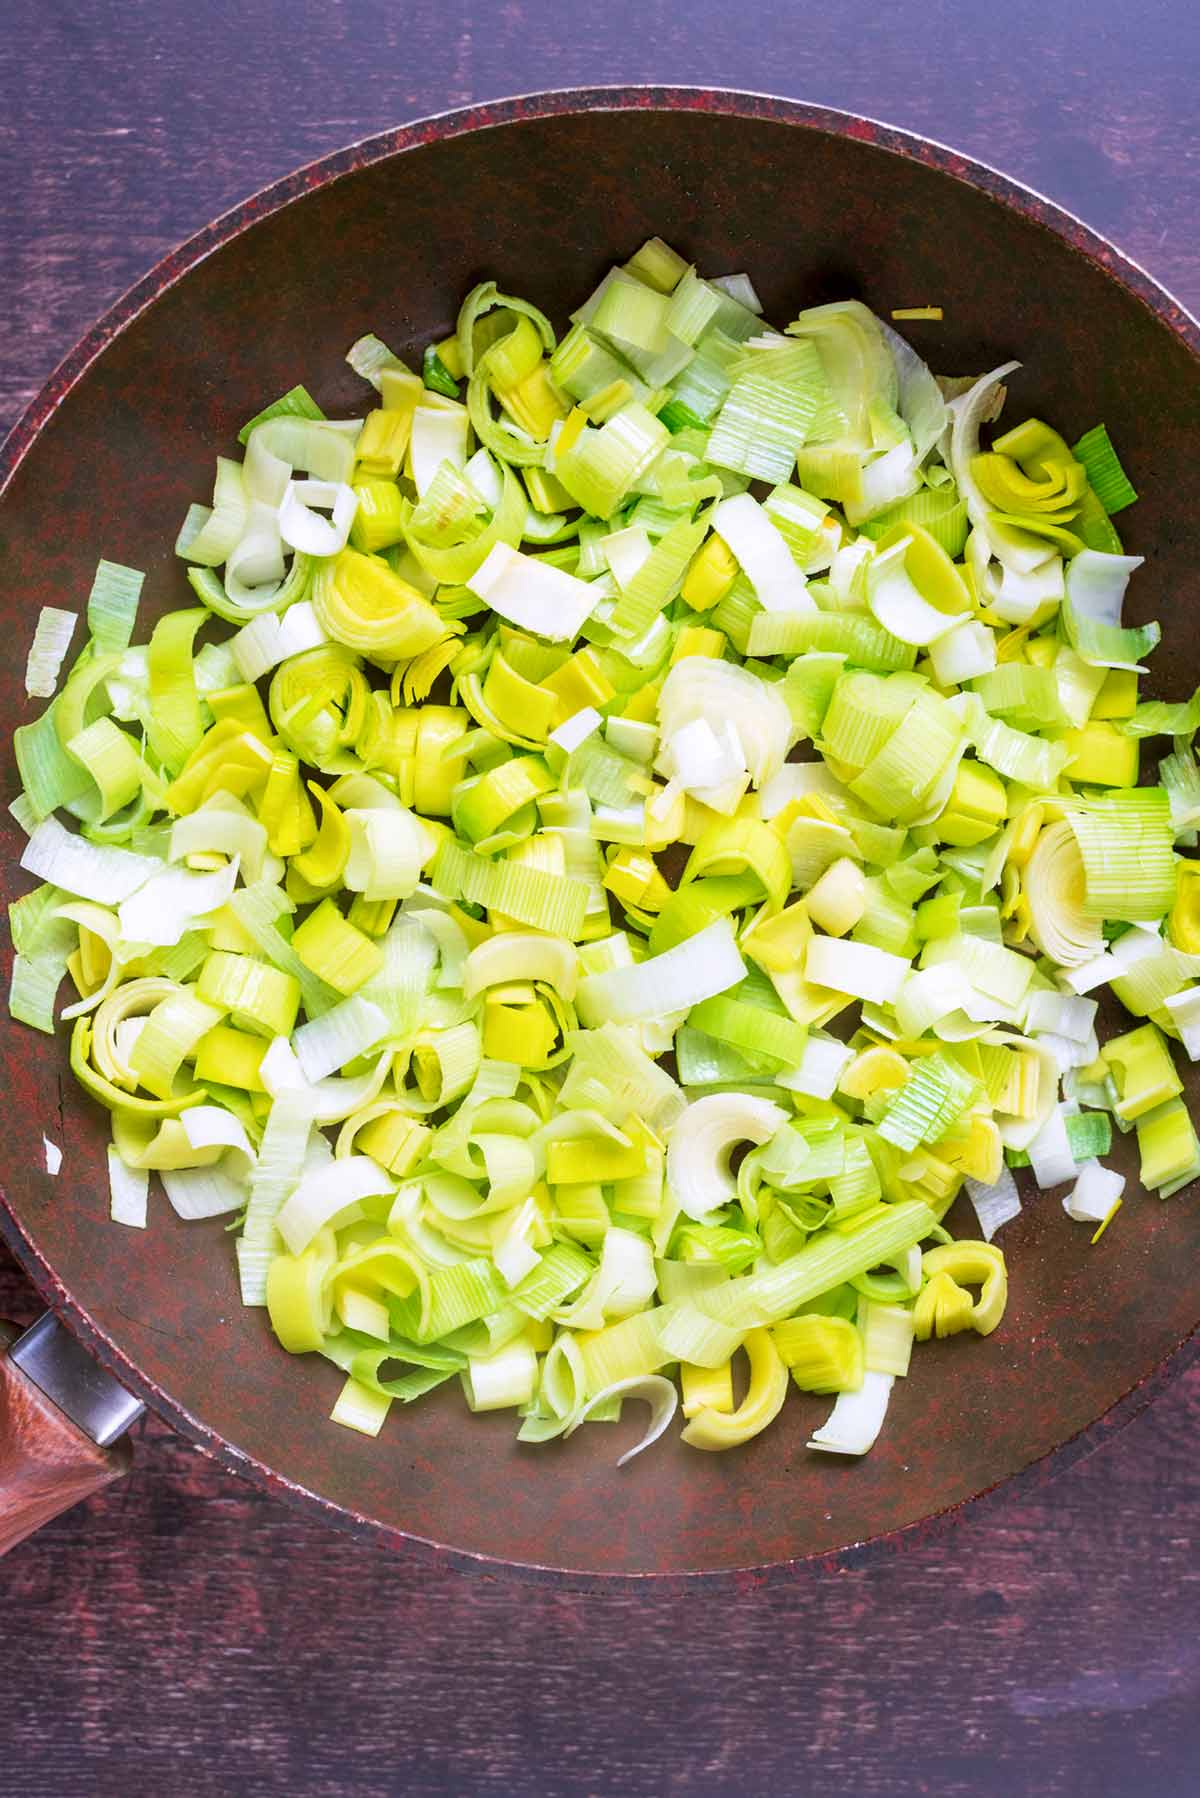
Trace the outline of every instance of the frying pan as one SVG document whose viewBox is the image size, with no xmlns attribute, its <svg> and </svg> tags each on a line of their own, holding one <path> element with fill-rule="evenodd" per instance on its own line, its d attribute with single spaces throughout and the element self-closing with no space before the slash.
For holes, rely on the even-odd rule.
<svg viewBox="0 0 1200 1798">
<path fill-rule="evenodd" d="M 1200 546 L 1193 454 L 1200 393 L 1200 327 L 1140 269 L 1049 202 L 947 149 L 849 115 L 764 97 L 696 90 L 613 89 L 543 95 L 445 115 L 368 141 L 312 166 L 248 201 L 164 261 L 91 332 L 29 409 L 0 455 L 1 704 L 13 724 L 33 714 L 22 687 L 25 652 L 40 604 L 82 605 L 99 554 L 147 570 L 148 619 L 189 599 L 171 544 L 189 502 L 207 493 L 214 459 L 249 413 L 301 379 L 333 417 L 364 407 L 365 390 L 342 360 L 349 342 L 371 328 L 404 354 L 449 331 L 463 290 L 486 275 L 527 295 L 560 322 L 608 264 L 660 233 L 710 273 L 749 268 L 774 322 L 832 297 L 859 296 L 876 309 L 940 303 L 945 322 L 909 327 L 937 371 L 972 375 L 1017 354 L 1026 366 L 1010 383 L 1010 418 L 1044 414 L 1070 439 L 1103 419 L 1144 497 L 1122 520 L 1130 551 L 1150 553 L 1133 605 L 1167 624 L 1152 683 L 1163 697 L 1181 697 L 1200 680 L 1200 636 L 1189 613 Z M 608 1576 L 702 1574 L 791 1563 L 885 1536 L 958 1505 L 1069 1443 L 1092 1444 L 1197 1326 L 1193 1194 L 1162 1202 L 1140 1193 L 1126 1140 L 1115 1157 L 1135 1188 L 1119 1220 L 1095 1249 L 1052 1196 L 1034 1194 L 1004 1236 L 1012 1293 L 1002 1330 L 986 1343 L 961 1337 L 920 1350 L 873 1453 L 860 1463 L 807 1454 L 803 1443 L 830 1401 L 793 1393 L 777 1425 L 736 1453 L 708 1457 L 669 1439 L 619 1473 L 613 1463 L 635 1420 L 536 1450 L 516 1444 L 510 1416 L 469 1416 L 455 1385 L 392 1417 L 376 1442 L 327 1422 L 341 1376 L 325 1362 L 283 1354 L 259 1312 L 241 1308 L 223 1220 L 185 1225 L 160 1205 L 145 1236 L 108 1224 L 104 1153 L 108 1122 L 67 1076 L 65 1050 L 4 1019 L 0 1026 L 7 1140 L 0 1228 L 50 1306 L 106 1370 L 224 1465 L 366 1537 L 480 1561 Z M 0 1361 L 0 1544 L 122 1469 L 118 1451 L 94 1448 L 9 1361 Z M 20 839 L 5 813 L 1 880 L 6 901 L 28 884 L 16 868 Z M 65 1149 L 58 1179 L 43 1172 L 43 1131 Z"/>
</svg>

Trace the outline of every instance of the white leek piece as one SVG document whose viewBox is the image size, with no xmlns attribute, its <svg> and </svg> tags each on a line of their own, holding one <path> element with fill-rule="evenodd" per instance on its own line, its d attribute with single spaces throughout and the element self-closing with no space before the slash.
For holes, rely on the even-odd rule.
<svg viewBox="0 0 1200 1798">
<path fill-rule="evenodd" d="M 809 1438 L 807 1447 L 824 1452 L 859 1456 L 868 1452 L 878 1437 L 888 1408 L 895 1376 L 867 1369 L 864 1373 L 862 1386 L 856 1391 L 840 1393 L 826 1423 Z"/>
<path fill-rule="evenodd" d="M 531 1198 L 513 1209 L 505 1217 L 504 1226 L 493 1242 L 492 1257 L 494 1264 L 509 1287 L 514 1288 L 540 1265 L 541 1257 L 532 1245 L 538 1222 L 538 1209 Z"/>
<path fill-rule="evenodd" d="M 280 616 L 270 612 L 250 621 L 229 642 L 243 681 L 254 682 L 289 657 L 320 646 L 328 640 L 310 601 L 301 601 L 291 606 Z"/>
<path fill-rule="evenodd" d="M 417 890 L 423 862 L 431 855 L 431 840 L 426 826 L 417 815 L 402 807 L 369 809 L 354 807 L 343 813 L 350 837 L 349 853 L 343 876 L 346 887 L 372 901 L 408 898 Z"/>
<path fill-rule="evenodd" d="M 227 559 L 223 579 L 226 598 L 236 606 L 249 610 L 268 605 L 282 587 L 285 570 L 283 543 L 278 527 L 277 500 L 270 503 L 255 499 L 248 505 L 242 535 Z"/>
<path fill-rule="evenodd" d="M 380 1053 L 374 1066 L 355 1076 L 334 1076 L 312 1083 L 307 1080 L 289 1040 L 277 1036 L 264 1056 L 258 1072 L 265 1088 L 276 1101 L 283 1093 L 291 1094 L 306 1105 L 311 1122 L 322 1125 L 340 1122 L 376 1098 L 386 1079 L 391 1059 L 390 1051 Z"/>
<path fill-rule="evenodd" d="M 718 289 L 754 314 L 761 315 L 764 309 L 752 281 L 746 272 L 737 272 L 729 275 L 712 277 L 709 286 Z"/>
<path fill-rule="evenodd" d="M 795 1068 L 782 1071 L 776 1077 L 777 1084 L 786 1090 L 825 1100 L 832 1098 L 842 1073 L 853 1057 L 853 1052 L 841 1042 L 816 1032 L 809 1033 L 800 1062 Z"/>
<path fill-rule="evenodd" d="M 769 821 L 794 801 L 814 793 L 829 797 L 845 797 L 847 789 L 821 761 L 800 763 L 788 762 L 775 773 L 763 787 L 760 796 L 760 807 L 763 818 Z"/>
<path fill-rule="evenodd" d="M 519 1337 L 494 1354 L 486 1357 L 471 1356 L 463 1376 L 464 1390 L 473 1413 L 526 1405 L 531 1401 L 537 1384 L 538 1370 L 537 1356 L 527 1337 Z"/>
<path fill-rule="evenodd" d="M 181 1116 L 180 1123 L 192 1149 L 203 1150 L 219 1147 L 228 1153 L 242 1172 L 246 1175 L 255 1164 L 256 1157 L 241 1121 L 224 1107 L 213 1105 L 190 1106 Z"/>
<path fill-rule="evenodd" d="M 1012 360 L 984 375 L 963 395 L 952 403 L 953 420 L 948 460 L 961 496 L 966 503 L 972 523 L 987 542 L 987 518 L 989 507 L 971 472 L 971 462 L 980 450 L 979 432 L 981 423 L 992 412 L 1000 383 L 1022 365 Z"/>
<path fill-rule="evenodd" d="M 462 470 L 466 479 L 479 495 L 488 509 L 494 512 L 501 505 L 504 488 L 495 460 L 485 448 L 479 448 L 469 459 Z"/>
<path fill-rule="evenodd" d="M 276 1226 L 292 1254 L 301 1254 L 319 1230 L 369 1198 L 382 1196 L 393 1191 L 394 1182 L 380 1166 L 367 1156 L 351 1156 L 302 1180 L 285 1202 L 276 1219 Z"/>
<path fill-rule="evenodd" d="M 866 576 L 866 566 L 874 553 L 872 540 L 864 536 L 840 546 L 834 553 L 829 569 L 829 586 L 834 596 L 843 606 L 861 610 Z"/>
<path fill-rule="evenodd" d="M 1140 633 L 1131 633 L 1127 644 L 1121 640 L 1121 619 L 1124 597 L 1131 574 L 1142 565 L 1144 558 L 1115 555 L 1084 548 L 1069 562 L 1066 578 L 1068 616 L 1074 647 L 1086 662 L 1101 662 L 1108 666 L 1141 669 L 1139 657 L 1153 647 L 1157 637 L 1143 638 Z M 1156 631 L 1157 627 L 1143 627 L 1143 631 Z"/>
<path fill-rule="evenodd" d="M 348 482 L 354 463 L 358 425 L 349 432 L 335 422 L 291 415 L 276 415 L 255 425 L 247 441 L 244 469 L 245 489 L 256 503 L 278 508 L 293 470 L 302 469 L 317 481 Z"/>
<path fill-rule="evenodd" d="M 26 694 L 38 697 L 51 697 L 56 690 L 59 674 L 78 621 L 77 614 L 53 607 L 42 607 L 27 659 L 25 679 Z"/>
<path fill-rule="evenodd" d="M 683 658 L 670 669 L 659 696 L 658 714 L 661 739 L 668 744 L 684 726 L 698 719 L 734 726 L 753 785 L 761 787 L 782 768 L 792 737 L 791 717 L 778 689 L 733 663 L 695 656 Z"/>
<path fill-rule="evenodd" d="M 1165 998 L 1164 1005 L 1170 1015 L 1188 1056 L 1194 1062 L 1200 1060 L 1200 985 L 1193 985 Z"/>
<path fill-rule="evenodd" d="M 466 581 L 471 590 L 501 617 L 552 642 L 574 639 L 597 605 L 601 594 L 593 585 L 501 543 L 494 545 L 482 564 Z"/>
<path fill-rule="evenodd" d="M 1015 1179 L 1007 1165 L 1002 1170 L 998 1181 L 990 1185 L 967 1176 L 964 1184 L 971 1204 L 976 1214 L 984 1240 L 990 1242 L 1002 1225 L 1014 1219 L 1022 1209 Z"/>
<path fill-rule="evenodd" d="M 1061 821 L 1044 829 L 1026 869 L 1024 885 L 1031 913 L 1031 933 L 1036 944 L 1062 968 L 1080 968 L 1101 954 L 1104 941 L 1100 921 L 1088 915 L 1084 908 L 1085 892 L 1083 862 L 1074 834 L 1069 825 Z"/>
<path fill-rule="evenodd" d="M 473 999 L 490 987 L 516 982 L 541 980 L 554 987 L 565 1000 L 575 998 L 578 976 L 578 950 L 566 940 L 531 931 L 509 931 L 490 938 L 469 953 L 463 965 L 462 982 L 464 998 Z"/>
<path fill-rule="evenodd" d="M 614 1225 L 605 1234 L 601 1251 L 601 1265 L 578 1299 L 565 1311 L 555 1314 L 561 1321 L 576 1329 L 589 1330 L 602 1328 L 605 1322 L 618 1321 L 642 1311 L 653 1297 L 657 1284 L 652 1248 L 648 1239 Z"/>
<path fill-rule="evenodd" d="M 873 558 L 867 569 L 868 602 L 871 613 L 885 630 L 902 642 L 922 647 L 934 644 L 962 625 L 961 615 L 940 609 L 924 597 L 907 571 L 906 563 L 911 539 L 903 538 Z"/>
<path fill-rule="evenodd" d="M 174 868 L 155 874 L 120 904 L 118 913 L 122 938 L 129 942 L 165 946 L 176 945 L 193 921 L 208 915 L 226 904 L 234 891 L 239 871 L 237 856 L 224 867 L 208 874 L 193 873 L 185 869 Z"/>
<path fill-rule="evenodd" d="M 284 542 L 293 549 L 316 556 L 334 555 L 345 547 L 358 505 L 357 497 L 349 484 L 309 481 L 289 481 L 279 507 L 279 529 Z M 327 510 L 332 514 L 327 518 L 322 514 Z"/>
<path fill-rule="evenodd" d="M 910 971 L 910 964 L 905 958 L 869 945 L 832 938 L 817 936 L 809 943 L 804 966 L 805 979 L 812 984 L 878 1004 L 893 1003 Z"/>
<path fill-rule="evenodd" d="M 1063 1198 L 1063 1208 L 1073 1221 L 1097 1224 L 1104 1221 L 1122 1197 L 1126 1183 L 1124 1177 L 1093 1159 L 1083 1163 L 1072 1191 Z"/>
<path fill-rule="evenodd" d="M 183 860 L 196 855 L 220 855 L 230 859 L 237 858 L 244 882 L 249 885 L 263 877 L 268 855 L 267 834 L 264 826 L 233 795 L 218 793 L 211 803 L 175 821 L 172 827 L 168 855 L 171 861 Z M 272 857 L 276 869 L 282 873 L 281 863 Z"/>
<path fill-rule="evenodd" d="M 293 1047 L 304 1076 L 312 1084 L 340 1070 L 348 1062 L 368 1052 L 388 1033 L 388 1021 L 383 1011 L 367 999 L 356 995 L 346 999 L 321 1016 L 302 1025 L 293 1033 Z"/>
<path fill-rule="evenodd" d="M 602 715 L 593 707 L 583 707 L 550 732 L 548 740 L 569 754 L 604 725 Z"/>
<path fill-rule="evenodd" d="M 972 619 L 958 624 L 931 643 L 930 656 L 937 682 L 944 687 L 959 684 L 990 672 L 996 665 L 995 639 L 989 628 L 977 620 Z"/>
<path fill-rule="evenodd" d="M 1002 565 L 997 580 L 990 570 L 984 583 L 992 608 L 999 618 L 1016 626 L 1026 624 L 1047 604 L 1056 604 L 1064 597 L 1065 589 L 1062 558 L 1052 555 L 1034 569 L 1026 571 Z"/>
<path fill-rule="evenodd" d="M 1160 953 L 1163 945 L 1157 926 L 1135 926 L 1126 932 L 1108 949 L 1073 967 L 1065 967 L 1059 980 L 1077 994 L 1087 993 L 1125 973 L 1139 961 Z"/>
<path fill-rule="evenodd" d="M 1028 1152 L 1035 1179 L 1043 1190 L 1060 1185 L 1076 1177 L 1078 1167 L 1071 1150 L 1062 1107 L 1057 1105 L 1028 1146 Z"/>
<path fill-rule="evenodd" d="M 638 1443 L 618 1457 L 617 1466 L 622 1467 L 658 1440 L 668 1427 L 678 1406 L 678 1394 L 674 1383 L 662 1375 L 646 1374 L 617 1381 L 593 1395 L 573 1416 L 564 1433 L 568 1437 L 597 1410 L 606 1409 L 615 1400 L 640 1399 L 650 1407 L 650 1415 L 645 1433 Z"/>
<path fill-rule="evenodd" d="M 110 1193 L 110 1216 L 112 1221 L 143 1230 L 147 1227 L 148 1211 L 149 1174 L 147 1170 L 130 1168 L 121 1158 L 114 1147 L 110 1145 L 107 1152 Z"/>
<path fill-rule="evenodd" d="M 180 1123 L 190 1144 L 197 1152 L 220 1148 L 225 1151 L 216 1164 L 162 1171 L 160 1177 L 169 1202 L 180 1217 L 191 1220 L 222 1215 L 241 1209 L 249 1199 L 248 1177 L 257 1160 L 240 1120 L 220 1106 L 196 1106 L 181 1115 Z"/>
<path fill-rule="evenodd" d="M 630 526 L 602 537 L 600 546 L 607 560 L 609 569 L 622 591 L 630 585 L 639 570 L 653 553 L 649 535 L 641 527 Z"/>
<path fill-rule="evenodd" d="M 710 1094 L 692 1102 L 672 1129 L 668 1140 L 667 1175 L 670 1189 L 684 1214 L 698 1220 L 711 1210 L 730 1201 L 736 1194 L 736 1181 L 729 1168 L 729 1153 L 740 1142 L 766 1143 L 784 1124 L 788 1115 L 771 1101 L 736 1093 Z"/>
<path fill-rule="evenodd" d="M 411 451 L 413 478 L 419 497 L 424 498 L 444 461 L 461 471 L 466 467 L 470 420 L 466 407 L 452 403 L 448 405 L 421 404 L 414 410 L 411 433 Z"/>
<path fill-rule="evenodd" d="M 175 553 L 189 562 L 213 568 L 223 565 L 240 540 L 246 523 L 247 499 L 242 465 L 228 458 L 217 456 L 212 507 L 192 505 L 176 540 Z"/>
<path fill-rule="evenodd" d="M 103 905 L 115 905 L 126 899 L 161 869 L 162 864 L 155 859 L 107 845 L 93 844 L 70 832 L 53 816 L 40 823 L 26 844 L 19 865 L 50 884 Z"/>
<path fill-rule="evenodd" d="M 876 322 L 895 363 L 898 382 L 897 409 L 908 426 L 917 460 L 923 463 L 947 427 L 949 414 L 938 383 L 926 364 L 908 342 L 883 319 L 877 317 Z"/>
<path fill-rule="evenodd" d="M 904 1037 L 917 1038 L 955 1012 L 972 1005 L 974 990 L 962 969 L 951 962 L 943 962 L 908 974 L 899 989 L 894 1002 L 897 1021 Z"/>
<path fill-rule="evenodd" d="M 761 504 L 747 492 L 722 500 L 715 509 L 711 521 L 713 530 L 726 544 L 745 572 L 763 609 L 769 612 L 785 612 L 797 616 L 814 615 L 818 608 L 807 592 L 806 577 L 794 561 L 785 539 Z"/>
<path fill-rule="evenodd" d="M 635 964 L 585 976 L 578 985 L 577 1002 L 580 1020 L 590 1026 L 631 1023 L 685 1010 L 736 985 L 746 972 L 729 919 L 720 919 L 663 954 Z"/>
<path fill-rule="evenodd" d="M 1097 1001 L 1039 990 L 1030 993 L 1026 1006 L 1025 1027 L 1029 1034 L 1052 1033 L 1079 1043 L 1086 1043 L 1094 1031 L 1098 1008 Z"/>
<path fill-rule="evenodd" d="M 667 740 L 659 763 L 660 769 L 687 791 L 697 794 L 721 787 L 729 782 L 738 782 L 743 791 L 747 782 L 747 771 L 743 752 L 734 727 L 727 719 L 717 732 L 706 718 L 697 718 L 684 725 Z"/>
</svg>

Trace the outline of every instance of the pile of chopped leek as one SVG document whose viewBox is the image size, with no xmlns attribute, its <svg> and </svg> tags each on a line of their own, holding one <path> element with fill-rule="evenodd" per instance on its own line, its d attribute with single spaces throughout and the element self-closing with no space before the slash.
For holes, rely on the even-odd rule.
<svg viewBox="0 0 1200 1798">
<path fill-rule="evenodd" d="M 88 641 L 59 689 L 76 615 L 43 611 L 26 682 L 50 707 L 15 733 L 26 868 L 44 883 L 11 907 L 14 1016 L 51 1034 L 64 975 L 74 1074 L 111 1116 L 112 1217 L 144 1227 L 152 1172 L 182 1219 L 229 1218 L 244 1303 L 264 1307 L 285 1350 L 326 1356 L 347 1376 L 333 1418 L 374 1435 L 390 1410 L 458 1377 L 472 1410 L 515 1409 L 521 1441 L 544 1442 L 645 1400 L 653 1442 L 682 1402 L 685 1442 L 712 1451 L 748 1441 L 777 1416 L 791 1386 L 836 1400 L 810 1448 L 857 1456 L 871 1447 L 915 1342 L 1000 1325 L 1008 1275 L 993 1233 L 1019 1211 L 1014 1166 L 1100 1231 L 1121 1206 L 1124 1180 L 1103 1164 L 1114 1130 L 1136 1133 L 1143 1185 L 1165 1198 L 1200 1174 L 1200 1152 L 1172 1049 L 1200 1058 L 1200 862 L 1181 857 L 1200 827 L 1199 704 L 1141 703 L 1137 685 L 1159 627 L 1121 621 L 1132 571 L 1111 518 L 1136 497 L 1101 425 L 1072 445 L 1038 418 L 981 441 L 1016 363 L 967 379 L 936 379 L 908 344 L 858 302 L 818 306 L 774 331 L 745 275 L 709 280 L 655 239 L 601 281 L 561 339 L 538 308 L 481 284 L 417 374 L 372 335 L 347 358 L 377 399 L 363 418 L 329 420 L 299 385 L 248 422 L 176 542 L 195 598 L 134 645 L 141 575 L 102 561 L 87 606 Z M 1100 1045 L 1095 994 L 1107 985 L 1133 1016 L 1129 1030 Z M 943 1221 L 965 1186 L 979 1239 L 954 1240 Z M 1175 738 L 1152 784 L 1140 784 L 1142 739 Z"/>
</svg>

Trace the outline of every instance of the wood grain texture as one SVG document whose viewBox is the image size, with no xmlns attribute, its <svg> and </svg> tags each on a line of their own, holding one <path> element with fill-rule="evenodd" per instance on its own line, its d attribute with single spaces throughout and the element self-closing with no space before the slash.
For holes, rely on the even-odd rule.
<svg viewBox="0 0 1200 1798">
<path fill-rule="evenodd" d="M 26 1376 L 4 1352 L 17 1333 L 0 1318 L 0 1557 L 50 1520 L 109 1484 L 128 1470 L 129 1448 L 124 1442 L 108 1452 L 95 1446 Z"/>
<path fill-rule="evenodd" d="M 999 1495 L 938 1533 L 906 1541 L 889 1562 L 810 1574 L 765 1590 L 602 1596 L 431 1571 L 426 1563 L 363 1549 L 222 1474 L 151 1418 L 142 1423 L 134 1475 L 57 1520 L 3 1562 L 0 1626 L 9 1649 L 0 1690 L 0 1787 L 8 1798 L 114 1798 L 135 1792 L 383 1798 L 392 1794 L 818 1794 L 1185 1798 L 1200 1788 L 1200 1649 L 1196 1632 L 1200 1370 L 1193 1370 L 1103 1451 L 1049 1483 Z M 1194 308 L 1200 307 L 1200 164 L 1193 143 L 1200 18 L 1177 0 L 1058 9 L 981 0 L 845 0 L 837 9 L 615 3 L 575 14 L 545 0 L 259 4 L 91 0 L 85 9 L 9 0 L 0 45 L 0 170 L 7 214 L 0 244 L 0 424 L 7 424 L 84 327 L 159 254 L 247 192 L 319 153 L 402 120 L 474 98 L 578 82 L 669 80 L 752 87 L 853 108 L 953 143 L 1049 193 L 1115 239 Z M 0 1248 L 0 1313 L 29 1322 L 38 1302 Z"/>
</svg>

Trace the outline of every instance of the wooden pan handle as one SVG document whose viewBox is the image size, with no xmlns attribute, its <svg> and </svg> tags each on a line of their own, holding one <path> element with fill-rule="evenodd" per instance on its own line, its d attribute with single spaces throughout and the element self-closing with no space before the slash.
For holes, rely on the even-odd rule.
<svg viewBox="0 0 1200 1798">
<path fill-rule="evenodd" d="M 0 1318 L 0 1556 L 45 1523 L 127 1472 L 132 1458 L 126 1441 L 101 1449 L 43 1394 L 6 1353 L 18 1331 Z"/>
</svg>

